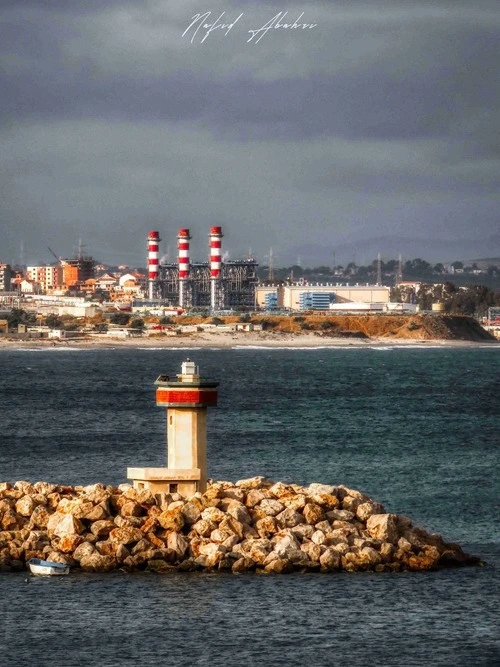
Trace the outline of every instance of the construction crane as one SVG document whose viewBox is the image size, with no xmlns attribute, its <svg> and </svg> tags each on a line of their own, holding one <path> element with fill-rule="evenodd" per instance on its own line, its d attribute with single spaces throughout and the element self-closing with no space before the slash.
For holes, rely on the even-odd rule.
<svg viewBox="0 0 500 667">
<path fill-rule="evenodd" d="M 65 262 L 64 261 L 61 257 L 57 256 L 55 252 L 49 247 L 48 248 L 48 249 L 50 252 L 55 258 L 61 266 L 64 266 Z"/>
</svg>

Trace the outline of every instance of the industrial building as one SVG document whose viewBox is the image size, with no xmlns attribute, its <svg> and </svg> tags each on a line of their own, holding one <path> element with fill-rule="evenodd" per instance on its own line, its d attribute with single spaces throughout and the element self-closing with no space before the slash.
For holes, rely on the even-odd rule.
<svg viewBox="0 0 500 667">
<path fill-rule="evenodd" d="M 148 235 L 148 290 L 150 299 L 155 298 L 166 304 L 183 308 L 209 308 L 213 311 L 229 310 L 242 307 L 251 309 L 255 308 L 255 293 L 257 282 L 257 264 L 253 259 L 224 261 L 222 257 L 222 227 L 212 226 L 209 235 L 209 262 L 190 263 L 190 229 L 180 228 L 177 236 L 178 258 L 177 263 L 158 263 L 159 232 L 151 231 Z"/>
<path fill-rule="evenodd" d="M 342 309 L 342 303 L 347 311 L 350 303 L 381 304 L 387 304 L 390 300 L 390 287 L 379 285 L 350 285 L 318 284 L 314 285 L 304 284 L 296 284 L 292 285 L 264 286 L 256 288 L 256 306 L 268 310 L 278 309 L 291 310 L 319 310 L 323 311 L 328 310 L 335 305 L 335 309 Z"/>
</svg>

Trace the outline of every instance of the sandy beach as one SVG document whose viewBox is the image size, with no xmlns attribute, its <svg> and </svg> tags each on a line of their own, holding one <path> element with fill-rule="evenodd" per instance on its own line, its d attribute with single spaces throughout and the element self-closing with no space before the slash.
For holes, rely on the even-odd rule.
<svg viewBox="0 0 500 667">
<path fill-rule="evenodd" d="M 123 338 L 100 335 L 62 340 L 0 338 L 0 349 L 73 348 L 162 348 L 169 349 L 218 348 L 225 349 L 238 347 L 259 348 L 302 348 L 347 347 L 398 346 L 441 347 L 496 346 L 499 342 L 482 342 L 462 340 L 455 340 L 382 337 L 365 338 L 324 336 L 313 333 L 302 333 L 298 334 L 265 332 L 260 333 L 248 332 L 204 332 L 173 337 L 161 335 L 142 337 Z"/>
</svg>

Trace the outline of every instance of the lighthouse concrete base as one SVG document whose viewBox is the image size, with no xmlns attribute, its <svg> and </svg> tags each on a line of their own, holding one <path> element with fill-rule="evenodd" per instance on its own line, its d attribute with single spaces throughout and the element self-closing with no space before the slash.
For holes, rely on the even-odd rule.
<svg viewBox="0 0 500 667">
<path fill-rule="evenodd" d="M 154 493 L 172 493 L 176 492 L 186 497 L 190 497 L 198 491 L 203 493 L 206 489 L 206 484 L 201 481 L 201 472 L 200 468 L 184 469 L 154 468 L 127 468 L 127 478 L 132 480 L 134 488 L 143 489 L 147 489 Z"/>
</svg>

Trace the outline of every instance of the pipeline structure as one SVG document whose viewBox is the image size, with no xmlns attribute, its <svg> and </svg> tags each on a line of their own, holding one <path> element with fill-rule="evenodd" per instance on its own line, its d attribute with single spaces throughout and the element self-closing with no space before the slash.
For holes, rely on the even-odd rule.
<svg viewBox="0 0 500 667">
<path fill-rule="evenodd" d="M 237 308 L 246 308 L 253 309 L 255 305 L 255 290 L 257 282 L 257 263 L 254 259 L 238 260 L 224 260 L 222 253 L 222 241 L 223 235 L 221 226 L 211 226 L 209 233 L 209 262 L 190 262 L 190 243 L 191 237 L 189 229 L 180 228 L 177 235 L 177 248 L 178 254 L 176 263 L 161 263 L 158 259 L 159 232 L 150 232 L 148 236 L 148 260 L 149 298 L 158 300 L 166 305 L 197 309 L 201 308 L 213 311 L 231 310 Z"/>
</svg>

